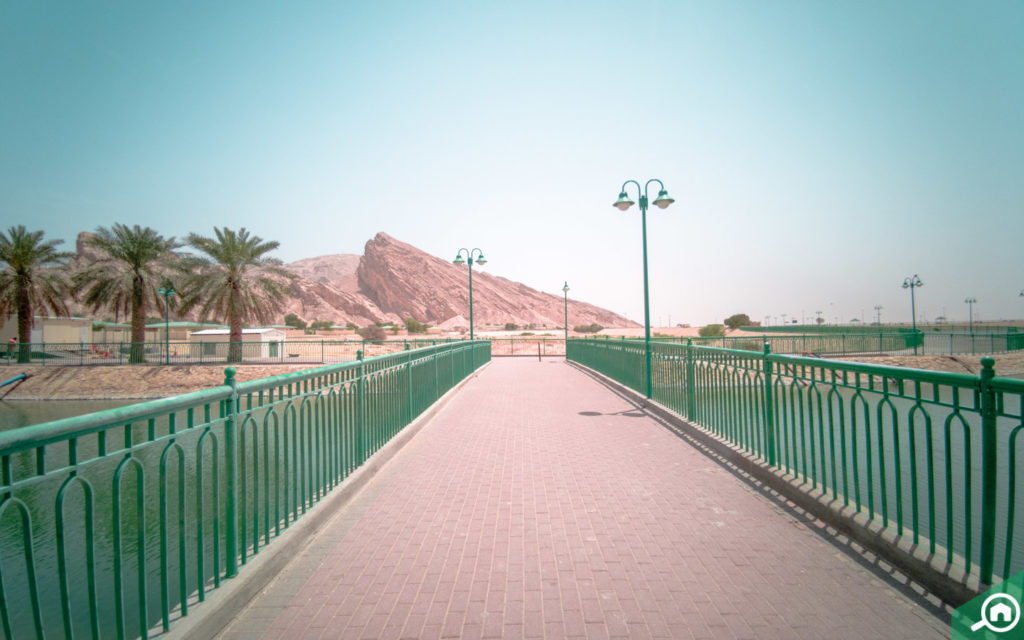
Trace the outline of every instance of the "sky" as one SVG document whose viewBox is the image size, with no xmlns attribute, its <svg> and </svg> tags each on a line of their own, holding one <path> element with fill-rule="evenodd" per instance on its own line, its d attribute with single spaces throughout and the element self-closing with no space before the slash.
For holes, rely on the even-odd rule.
<svg viewBox="0 0 1024 640">
<path fill-rule="evenodd" d="M 599 2 L 106 2 L 10 0 L 0 4 L 0 230 L 20 223 L 73 245 L 78 232 L 119 223 L 150 226 L 166 236 L 212 235 L 214 226 L 241 227 L 281 244 L 275 255 L 286 262 L 325 254 L 362 253 L 365 242 L 381 231 L 447 260 L 461 248 L 482 248 L 489 262 L 481 269 L 557 295 L 568 281 L 570 296 L 643 321 L 643 232 L 638 206 L 624 213 L 612 207 L 625 180 L 660 179 L 676 203 L 646 213 L 651 320 L 654 325 L 715 323 L 737 312 L 765 321 L 822 316 L 830 322 L 873 319 L 880 304 L 882 322 L 910 321 L 910 295 L 901 282 L 916 273 L 925 285 L 915 291 L 918 321 L 967 320 L 970 295 L 976 320 L 1024 319 L 1024 94 L 1024 1 Z"/>
</svg>

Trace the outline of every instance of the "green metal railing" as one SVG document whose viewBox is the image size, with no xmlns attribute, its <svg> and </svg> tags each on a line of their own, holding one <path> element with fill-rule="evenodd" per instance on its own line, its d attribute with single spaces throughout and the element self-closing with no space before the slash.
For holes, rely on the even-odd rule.
<svg viewBox="0 0 1024 640">
<path fill-rule="evenodd" d="M 1024 497 L 1017 490 L 1017 477 L 1021 470 L 1024 381 L 994 377 L 993 361 L 985 357 L 981 376 L 946 373 L 760 352 L 680 344 L 653 343 L 653 399 L 769 465 L 805 482 L 812 492 L 830 497 L 869 515 L 871 519 L 918 543 L 990 584 L 998 574 L 1004 578 L 1024 569 Z M 567 357 L 644 394 L 644 347 L 636 341 L 569 340 Z"/>
<path fill-rule="evenodd" d="M 187 616 L 189 607 L 230 577 L 443 394 L 491 358 L 489 341 L 462 341 L 239 383 L 228 367 L 224 386 L 207 390 L 0 433 L 0 616 L 4 637 L 146 637 L 154 627 L 168 628 L 172 614 Z"/>
</svg>

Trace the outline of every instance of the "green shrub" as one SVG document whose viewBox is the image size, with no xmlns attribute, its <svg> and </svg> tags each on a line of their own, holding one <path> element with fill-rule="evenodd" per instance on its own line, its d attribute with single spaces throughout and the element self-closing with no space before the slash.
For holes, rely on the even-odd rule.
<svg viewBox="0 0 1024 640">
<path fill-rule="evenodd" d="M 587 325 L 582 325 L 574 326 L 573 330 L 577 333 L 596 333 L 604 329 L 604 327 L 598 324 L 594 323 Z"/>
<path fill-rule="evenodd" d="M 710 324 L 700 328 L 699 332 L 699 336 L 704 337 L 720 337 L 725 335 L 725 326 L 721 324 Z"/>
<path fill-rule="evenodd" d="M 406 328 L 409 334 L 424 334 L 430 326 L 422 323 L 411 317 L 404 319 L 404 321 Z"/>
<path fill-rule="evenodd" d="M 284 319 L 284 325 L 300 329 L 306 329 L 307 325 L 306 322 L 294 314 L 287 314 Z"/>
</svg>

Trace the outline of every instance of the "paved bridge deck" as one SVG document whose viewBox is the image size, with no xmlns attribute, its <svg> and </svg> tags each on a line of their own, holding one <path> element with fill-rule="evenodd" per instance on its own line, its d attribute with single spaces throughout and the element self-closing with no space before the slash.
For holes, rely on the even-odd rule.
<svg viewBox="0 0 1024 640">
<path fill-rule="evenodd" d="M 782 638 L 945 638 L 950 631 L 924 598 L 896 585 L 810 524 L 748 484 L 592 378 L 559 360 L 498 360 L 479 373 L 305 549 L 297 549 L 293 562 L 223 632 L 226 638 L 473 638 L 477 637 Z"/>
</svg>

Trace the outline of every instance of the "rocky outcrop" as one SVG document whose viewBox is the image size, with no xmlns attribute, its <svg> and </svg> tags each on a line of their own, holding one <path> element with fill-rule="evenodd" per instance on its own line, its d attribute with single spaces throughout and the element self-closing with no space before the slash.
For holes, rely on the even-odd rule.
<svg viewBox="0 0 1024 640">
<path fill-rule="evenodd" d="M 427 254 L 384 233 L 380 233 L 366 243 L 364 254 L 356 272 L 360 293 L 373 301 L 385 313 L 432 323 L 441 323 L 457 315 L 468 315 L 469 297 L 468 268 Z M 563 297 L 543 293 L 519 283 L 473 269 L 474 317 L 476 325 L 514 323 L 559 326 L 563 323 Z M 634 326 L 634 323 L 619 315 L 586 303 L 571 301 L 571 325 L 595 323 L 610 327 Z"/>
</svg>

